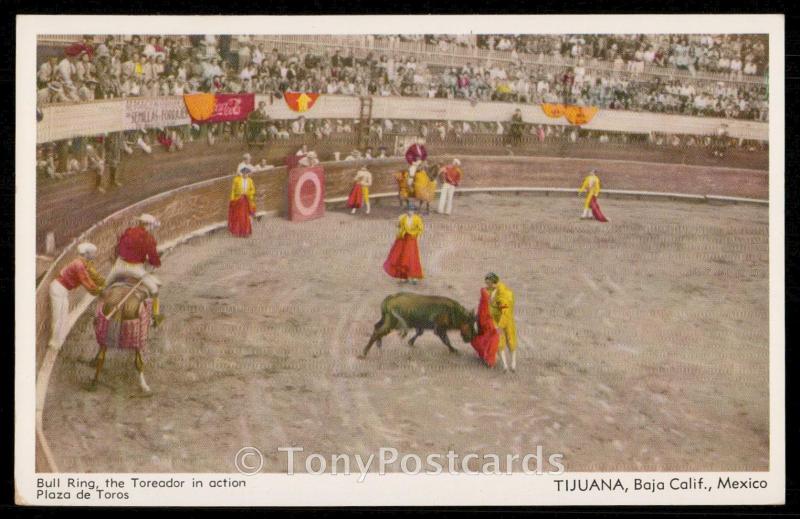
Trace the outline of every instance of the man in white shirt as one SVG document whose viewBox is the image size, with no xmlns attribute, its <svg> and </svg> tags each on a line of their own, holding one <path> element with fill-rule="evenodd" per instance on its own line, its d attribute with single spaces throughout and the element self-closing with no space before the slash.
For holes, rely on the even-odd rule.
<svg viewBox="0 0 800 519">
<path fill-rule="evenodd" d="M 252 52 L 248 36 L 239 36 L 238 64 L 240 69 L 245 67 L 250 64 Z"/>
<path fill-rule="evenodd" d="M 352 150 L 348 156 L 343 160 L 348 161 L 359 160 L 363 158 L 362 157 L 361 152 L 358 150 Z"/>
<path fill-rule="evenodd" d="M 259 44 L 254 50 L 251 57 L 252 62 L 256 67 L 260 67 L 265 57 L 264 49 L 263 48 L 263 44 Z"/>
<path fill-rule="evenodd" d="M 359 186 L 362 192 L 362 197 L 365 207 L 366 214 L 370 214 L 369 188 L 372 184 L 372 175 L 364 164 L 357 172 L 354 178 L 354 183 Z M 357 210 L 357 207 L 353 207 L 350 214 L 355 214 Z"/>
<path fill-rule="evenodd" d="M 537 83 L 537 92 L 539 95 L 543 95 L 549 91 L 549 83 L 543 79 L 540 79 Z"/>
<path fill-rule="evenodd" d="M 39 80 L 39 84 L 40 88 L 46 87 L 49 82 L 54 79 L 55 72 L 58 66 L 58 62 L 56 57 L 51 57 L 41 65 L 37 74 L 37 79 Z"/>
<path fill-rule="evenodd" d="M 92 80 L 77 84 L 78 86 L 77 92 L 78 96 L 81 101 L 91 101 L 95 99 L 94 90 L 95 85 L 96 87 L 96 82 Z"/>
<path fill-rule="evenodd" d="M 737 77 L 741 77 L 743 65 L 741 60 L 735 57 L 730 64 L 730 69 L 731 75 Z"/>
<path fill-rule="evenodd" d="M 305 133 L 305 117 L 301 116 L 291 123 L 291 130 L 293 134 L 298 135 Z"/>
<path fill-rule="evenodd" d="M 307 145 L 303 144 L 301 148 L 295 154 L 298 159 L 298 164 L 302 166 L 313 166 L 319 163 L 316 152 L 309 150 Z"/>
<path fill-rule="evenodd" d="M 181 79 L 177 78 L 175 81 L 172 91 L 172 95 L 180 96 L 184 95 L 185 91 L 185 85 Z"/>
<path fill-rule="evenodd" d="M 109 73 L 115 79 L 119 80 L 122 74 L 121 49 L 117 47 L 113 50 L 110 62 Z"/>
<path fill-rule="evenodd" d="M 240 79 L 245 80 L 251 80 L 256 74 L 255 64 L 251 63 L 243 67 L 239 75 Z"/>
<path fill-rule="evenodd" d="M 241 174 L 245 168 L 249 168 L 251 171 L 255 169 L 251 162 L 253 157 L 248 153 L 243 154 L 243 160 L 239 163 L 236 170 L 237 174 Z"/>
<path fill-rule="evenodd" d="M 71 85 L 73 80 L 73 75 L 75 74 L 76 68 L 75 64 L 76 58 L 73 56 L 65 56 L 58 65 L 58 79 L 65 85 Z"/>
</svg>

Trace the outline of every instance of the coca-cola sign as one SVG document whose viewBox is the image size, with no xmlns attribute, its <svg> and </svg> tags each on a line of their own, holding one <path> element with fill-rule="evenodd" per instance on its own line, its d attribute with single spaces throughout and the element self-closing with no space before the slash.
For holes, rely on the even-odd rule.
<svg viewBox="0 0 800 519">
<path fill-rule="evenodd" d="M 255 95 L 251 93 L 247 94 L 215 94 L 215 105 L 213 115 L 209 118 L 203 121 L 195 121 L 198 122 L 214 122 L 237 121 L 246 119 L 254 109 L 255 105 Z"/>
<path fill-rule="evenodd" d="M 241 110 L 242 102 L 240 98 L 233 98 L 222 102 L 217 101 L 214 114 L 212 117 L 237 117 L 241 115 Z"/>
</svg>

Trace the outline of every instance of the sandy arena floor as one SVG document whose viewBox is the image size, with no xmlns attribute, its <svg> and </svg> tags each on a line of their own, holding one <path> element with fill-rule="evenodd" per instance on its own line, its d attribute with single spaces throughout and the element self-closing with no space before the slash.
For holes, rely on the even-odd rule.
<svg viewBox="0 0 800 519">
<path fill-rule="evenodd" d="M 456 199 L 456 216 L 427 215 L 421 247 L 427 278 L 415 291 L 449 296 L 474 309 L 485 272 L 496 271 L 515 292 L 520 343 L 518 374 L 486 369 L 455 331 L 450 338 L 461 353 L 452 356 L 430 331 L 411 349 L 394 333 L 364 361 L 356 358 L 379 317 L 380 300 L 401 288 L 380 269 L 392 241 L 398 211 L 395 200 L 381 202 L 369 217 L 331 210 L 323 220 L 298 224 L 270 217 L 256 224 L 252 239 L 235 239 L 224 231 L 188 243 L 167 256 L 159 274 L 164 283 L 162 306 L 169 319 L 152 337 L 146 371 L 154 396 L 137 399 L 132 355 L 110 354 L 99 390 L 94 394 L 81 389 L 93 370 L 81 361 L 92 358 L 96 347 L 88 314 L 69 336 L 50 383 L 44 427 L 61 470 L 72 472 L 234 472 L 233 455 L 243 446 L 256 446 L 266 454 L 264 471 L 285 472 L 285 455 L 277 447 L 302 446 L 306 453 L 377 453 L 380 447 L 394 447 L 402 453 L 529 453 L 541 445 L 546 454 L 563 452 L 566 471 L 706 470 L 719 472 L 768 469 L 768 211 L 764 207 L 601 199 L 609 224 L 578 220 L 580 198 L 475 194 Z"/>
</svg>

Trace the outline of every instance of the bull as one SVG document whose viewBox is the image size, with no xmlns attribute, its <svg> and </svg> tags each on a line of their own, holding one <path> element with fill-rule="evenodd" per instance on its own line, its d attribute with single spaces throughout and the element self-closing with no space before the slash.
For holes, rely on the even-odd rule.
<svg viewBox="0 0 800 519">
<path fill-rule="evenodd" d="M 427 330 L 432 330 L 448 348 L 451 353 L 458 352 L 451 344 L 447 334 L 448 330 L 459 330 L 464 342 L 470 342 L 476 334 L 476 315 L 474 311 L 468 311 L 456 301 L 446 297 L 401 292 L 387 297 L 381 303 L 381 318 L 374 326 L 374 330 L 368 343 L 359 357 L 364 359 L 374 343 L 381 347 L 383 337 L 397 329 L 404 339 L 411 328 L 417 332 L 408 342 L 409 346 L 413 346 L 415 341 Z"/>
</svg>

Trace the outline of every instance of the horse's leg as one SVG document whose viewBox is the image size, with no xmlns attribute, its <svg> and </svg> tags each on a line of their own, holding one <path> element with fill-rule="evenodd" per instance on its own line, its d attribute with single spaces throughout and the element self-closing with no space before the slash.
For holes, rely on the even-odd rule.
<svg viewBox="0 0 800 519">
<path fill-rule="evenodd" d="M 143 371 L 144 367 L 144 363 L 143 358 L 140 351 L 136 349 L 135 358 L 135 364 L 139 377 L 139 381 L 140 387 L 144 393 L 150 393 L 151 389 L 146 382 Z"/>
<path fill-rule="evenodd" d="M 420 328 L 416 328 L 416 334 L 408 341 L 408 345 L 413 347 L 414 345 L 415 340 L 419 337 L 424 333 L 424 329 Z"/>
<path fill-rule="evenodd" d="M 93 379 L 90 384 L 89 389 L 93 391 L 96 389 L 98 382 L 100 373 L 104 364 L 107 348 L 106 346 L 100 346 L 100 347 L 95 359 L 95 374 Z"/>
<path fill-rule="evenodd" d="M 457 350 L 451 344 L 447 335 L 447 330 L 443 328 L 438 328 L 433 331 L 442 341 L 448 348 L 451 353 L 457 353 Z"/>
</svg>

